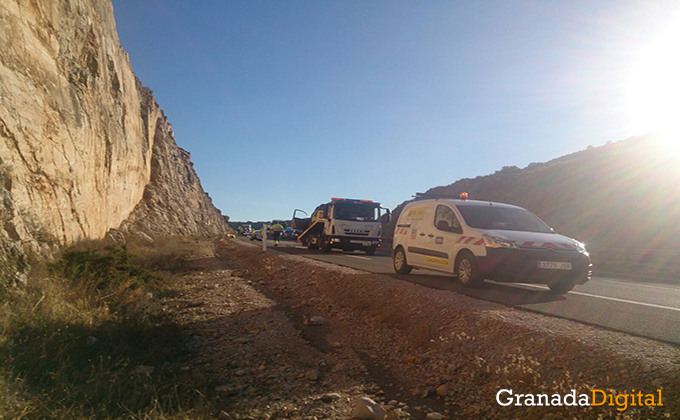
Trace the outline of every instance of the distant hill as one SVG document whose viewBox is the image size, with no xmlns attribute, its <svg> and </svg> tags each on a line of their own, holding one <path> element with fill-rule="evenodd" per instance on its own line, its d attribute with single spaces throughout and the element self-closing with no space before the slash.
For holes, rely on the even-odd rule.
<svg viewBox="0 0 680 420">
<path fill-rule="evenodd" d="M 457 197 L 462 192 L 468 192 L 470 199 L 495 201 L 513 204 L 529 209 L 559 232 L 585 242 L 594 258 L 603 263 L 613 260 L 621 261 L 654 262 L 655 266 L 665 272 L 680 273 L 674 262 L 680 255 L 680 166 L 678 158 L 660 148 L 659 143 L 653 136 L 641 136 L 581 151 L 543 163 L 533 163 L 525 168 L 506 167 L 493 174 L 472 179 L 462 179 L 451 184 L 432 188 L 426 192 Z M 395 209 L 392 225 L 387 227 L 386 233 L 391 236 L 394 222 L 404 204 Z"/>
</svg>

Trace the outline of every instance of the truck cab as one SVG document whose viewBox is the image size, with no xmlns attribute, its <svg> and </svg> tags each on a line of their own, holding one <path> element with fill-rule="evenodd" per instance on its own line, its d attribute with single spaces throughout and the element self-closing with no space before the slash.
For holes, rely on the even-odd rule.
<svg viewBox="0 0 680 420">
<path fill-rule="evenodd" d="M 298 236 L 298 241 L 310 249 L 321 249 L 326 252 L 330 252 L 334 248 L 349 251 L 361 250 L 372 256 L 381 243 L 380 239 L 382 231 L 381 221 L 389 217 L 389 210 L 381 207 L 380 203 L 369 200 L 334 198 L 329 202 L 318 206 L 309 218 L 297 218 L 297 209 L 293 215 L 293 228 L 304 231 Z"/>
</svg>

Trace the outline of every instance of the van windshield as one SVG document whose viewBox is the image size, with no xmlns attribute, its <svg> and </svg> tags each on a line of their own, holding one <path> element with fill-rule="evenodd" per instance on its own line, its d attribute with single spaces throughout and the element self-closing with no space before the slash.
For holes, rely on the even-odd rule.
<svg viewBox="0 0 680 420">
<path fill-rule="evenodd" d="M 527 210 L 519 208 L 508 208 L 488 206 L 457 206 L 467 225 L 471 227 L 480 229 L 520 231 L 546 233 L 552 233 L 552 231 L 544 222 Z"/>
<path fill-rule="evenodd" d="M 351 203 L 335 204 L 334 217 L 339 220 L 356 221 L 373 221 L 377 220 L 377 207 L 369 204 Z"/>
</svg>

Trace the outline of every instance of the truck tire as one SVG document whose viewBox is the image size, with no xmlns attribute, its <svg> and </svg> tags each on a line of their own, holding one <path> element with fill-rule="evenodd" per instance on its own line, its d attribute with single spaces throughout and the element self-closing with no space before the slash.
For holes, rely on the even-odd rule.
<svg viewBox="0 0 680 420">
<path fill-rule="evenodd" d="M 321 250 L 325 253 L 330 253 L 332 248 L 330 241 L 327 237 L 323 236 L 321 239 Z"/>
<path fill-rule="evenodd" d="M 481 284 L 483 280 L 478 271 L 477 264 L 474 255 L 468 252 L 465 252 L 460 254 L 456 260 L 455 272 L 461 284 L 466 287 L 475 287 Z"/>
<path fill-rule="evenodd" d="M 365 253 L 368 255 L 374 255 L 376 251 L 376 247 L 370 247 L 365 249 Z"/>
<path fill-rule="evenodd" d="M 310 237 L 305 237 L 302 242 L 303 246 L 305 246 L 308 248 L 306 249 L 313 250 L 318 249 L 318 246 L 314 244 L 313 243 Z"/>
<path fill-rule="evenodd" d="M 396 273 L 401 274 L 408 274 L 412 271 L 413 267 L 408 265 L 407 262 L 405 252 L 400 245 L 393 253 L 393 266 Z"/>
</svg>

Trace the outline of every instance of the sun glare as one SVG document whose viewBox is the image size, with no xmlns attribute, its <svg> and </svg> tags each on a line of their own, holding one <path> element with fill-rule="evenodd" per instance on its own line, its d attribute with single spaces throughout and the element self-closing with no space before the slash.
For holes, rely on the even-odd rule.
<svg viewBox="0 0 680 420">
<path fill-rule="evenodd" d="M 629 105 L 630 121 L 635 134 L 642 134 L 650 132 L 656 132 L 668 152 L 680 157 L 680 19 L 670 26 L 657 41 L 640 54 L 639 59 L 631 73 L 629 85 Z"/>
</svg>

